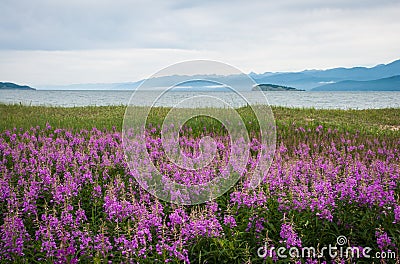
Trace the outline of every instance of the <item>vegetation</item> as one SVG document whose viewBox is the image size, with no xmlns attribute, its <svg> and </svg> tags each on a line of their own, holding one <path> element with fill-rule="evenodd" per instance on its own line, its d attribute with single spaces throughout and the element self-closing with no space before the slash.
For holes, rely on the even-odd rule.
<svg viewBox="0 0 400 264">
<path fill-rule="evenodd" d="M 136 181 L 139 169 L 146 169 L 150 162 L 139 158 L 126 162 L 121 133 L 125 106 L 64 108 L 11 105 L 0 105 L 0 262 L 33 263 L 104 263 L 108 262 L 159 263 L 163 262 L 218 263 L 295 263 L 372 263 L 371 259 L 361 254 L 357 257 L 323 255 L 304 257 L 297 255 L 281 257 L 271 247 L 297 248 L 308 247 L 320 248 L 330 244 L 341 249 L 348 247 L 371 247 L 371 257 L 377 252 L 392 253 L 383 263 L 395 263 L 399 261 L 400 230 L 400 152 L 399 109 L 361 110 L 332 110 L 273 108 L 277 126 L 277 145 L 274 159 L 269 170 L 254 171 L 252 165 L 267 157 L 258 152 L 263 147 L 254 136 L 250 144 L 251 152 L 244 175 L 238 183 L 221 197 L 205 204 L 185 206 L 173 204 L 159 200 L 140 187 Z M 168 160 L 164 148 L 173 149 L 170 145 L 161 145 L 159 125 L 168 112 L 169 108 L 155 108 L 150 112 L 148 130 L 131 138 L 138 153 L 148 152 L 155 169 L 182 185 L 207 182 L 221 170 L 230 152 L 229 138 L 224 127 L 213 119 L 202 117 L 188 121 L 180 132 L 180 146 L 189 157 L 198 157 L 200 136 L 211 135 L 216 141 L 216 158 L 203 168 L 196 170 L 184 170 Z M 251 135 L 256 135 L 258 124 L 249 106 L 237 109 Z M 254 174 L 263 180 L 256 189 L 249 188 L 249 181 Z M 339 244 L 338 236 L 345 236 L 345 243 Z M 225 111 L 222 109 L 209 109 L 209 111 Z M 145 144 L 135 144 L 144 140 Z"/>
<path fill-rule="evenodd" d="M 16 105 L 4 105 L 0 104 L 0 130 L 11 129 L 15 127 L 28 129 L 33 126 L 38 126 L 43 127 L 48 123 L 53 126 L 77 130 L 84 129 L 90 129 L 94 127 L 101 129 L 111 129 L 114 127 L 121 132 L 124 113 L 126 108 L 125 106 L 94 106 L 65 108 L 59 107 L 30 106 Z M 395 108 L 383 109 L 351 110 L 329 110 L 309 108 L 296 108 L 272 107 L 278 128 L 294 124 L 316 126 L 321 125 L 349 132 L 360 131 L 369 134 L 376 135 L 383 134 L 396 136 L 400 127 L 400 110 Z M 155 119 L 158 115 L 159 122 L 168 112 L 169 108 L 157 108 L 154 113 Z M 250 107 L 244 107 L 237 110 L 242 116 L 250 121 L 251 111 Z M 136 107 L 140 111 L 141 107 Z"/>
</svg>

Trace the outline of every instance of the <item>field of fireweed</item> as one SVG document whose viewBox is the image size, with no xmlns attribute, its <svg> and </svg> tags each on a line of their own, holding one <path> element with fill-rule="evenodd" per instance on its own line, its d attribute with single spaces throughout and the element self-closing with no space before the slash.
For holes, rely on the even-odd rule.
<svg viewBox="0 0 400 264">
<path fill-rule="evenodd" d="M 274 159 L 269 170 L 260 172 L 262 183 L 255 189 L 250 188 L 247 180 L 263 147 L 259 142 L 256 123 L 251 116 L 243 115 L 249 131 L 251 154 L 248 158 L 244 172 L 238 183 L 221 197 L 207 203 L 189 206 L 172 204 L 159 200 L 141 188 L 135 179 L 136 170 L 130 170 L 125 159 L 120 129 L 84 128 L 78 130 L 50 125 L 27 128 L 2 129 L 0 133 L 0 262 L 97 263 L 148 263 L 161 262 L 214 263 L 218 262 L 241 263 L 285 262 L 328 263 L 372 263 L 373 259 L 361 255 L 356 259 L 342 254 L 333 255 L 319 251 L 323 246 L 356 247 L 362 252 L 363 248 L 370 247 L 369 255 L 375 256 L 375 252 L 394 252 L 398 262 L 400 239 L 400 164 L 400 138 L 397 130 L 379 134 L 368 132 L 361 126 L 360 131 L 311 122 L 293 123 L 277 121 L 277 145 Z M 155 116 L 141 136 L 146 139 L 146 150 L 154 166 L 166 176 L 182 184 L 196 184 L 212 180 L 217 175 L 225 172 L 219 169 L 227 163 L 230 151 L 230 136 L 223 127 L 211 120 L 194 120 L 185 124 L 180 131 L 179 145 L 187 157 L 197 157 L 200 152 L 200 139 L 206 135 L 215 139 L 215 155 L 211 163 L 200 170 L 185 171 L 174 166 L 166 157 L 160 138 L 160 121 Z M 297 248 L 300 254 L 281 256 L 273 248 Z M 301 250 L 306 247 L 317 248 L 316 255 L 301 257 Z M 375 263 L 395 263 L 396 259 L 375 259 Z M 338 244 L 338 236 L 346 236 L 345 244 Z M 260 257 L 260 247 L 272 250 Z"/>
</svg>

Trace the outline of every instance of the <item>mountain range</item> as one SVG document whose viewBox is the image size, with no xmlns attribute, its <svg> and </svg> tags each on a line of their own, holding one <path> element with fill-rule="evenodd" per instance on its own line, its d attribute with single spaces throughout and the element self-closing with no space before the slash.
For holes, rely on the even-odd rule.
<svg viewBox="0 0 400 264">
<path fill-rule="evenodd" d="M 396 81 L 397 78 L 389 79 L 391 77 L 400 75 L 400 60 L 397 60 L 388 64 L 381 64 L 370 68 L 364 67 L 342 68 L 336 68 L 324 70 L 307 70 L 299 72 L 272 73 L 268 72 L 263 74 L 249 74 L 257 83 L 270 83 L 294 87 L 296 88 L 308 90 L 334 90 L 338 89 L 343 90 L 353 90 L 355 84 L 358 90 L 364 90 L 359 87 L 362 85 L 368 86 L 368 90 L 383 90 L 375 85 L 385 83 L 385 88 L 387 89 L 400 91 L 400 87 Z M 377 81 L 380 79 L 384 79 L 381 81 Z"/>
<path fill-rule="evenodd" d="M 311 89 L 314 91 L 400 91 L 400 75 L 396 75 L 391 77 L 373 80 L 365 81 L 356 81 L 350 80 L 327 84 Z"/>
<path fill-rule="evenodd" d="M 387 64 L 382 64 L 372 67 L 335 68 L 324 70 L 306 70 L 298 72 L 266 72 L 261 74 L 251 73 L 249 75 L 258 85 L 264 85 L 286 87 L 292 87 L 298 90 L 327 91 L 400 91 L 400 59 Z M 113 83 L 100 83 L 78 84 L 55 86 L 42 86 L 37 88 L 41 90 L 45 89 L 48 90 L 134 90 L 142 84 L 144 80 L 140 80 L 135 82 Z M 197 75 L 189 77 L 196 80 L 209 80 L 216 83 L 234 85 L 236 90 L 245 91 L 251 91 L 253 87 L 249 87 L 247 78 L 242 75 L 227 75 L 223 76 L 217 75 Z M 163 87 L 171 85 L 179 84 L 187 80 L 187 76 L 179 75 L 172 75 L 149 79 L 153 87 Z M 197 90 L 202 89 L 195 81 L 191 84 L 186 84 L 178 90 L 182 91 L 189 89 Z M 212 87 L 215 90 L 227 90 L 226 86 L 210 85 L 207 89 Z M 289 91 L 294 89 L 285 89 Z"/>
</svg>

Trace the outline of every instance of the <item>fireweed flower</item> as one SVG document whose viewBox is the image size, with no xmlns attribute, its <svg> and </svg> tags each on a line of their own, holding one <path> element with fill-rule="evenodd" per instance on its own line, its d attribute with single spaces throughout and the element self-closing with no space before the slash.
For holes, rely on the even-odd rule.
<svg viewBox="0 0 400 264">
<path fill-rule="evenodd" d="M 394 216 L 395 220 L 394 223 L 396 223 L 400 222 L 400 205 L 395 205 L 394 212 Z"/>
<path fill-rule="evenodd" d="M 268 233 L 276 245 L 280 242 L 287 247 L 301 247 L 308 228 L 295 230 L 294 226 L 302 228 L 308 222 L 327 226 L 335 224 L 343 230 L 351 229 L 355 232 L 366 227 L 348 219 L 350 213 L 368 212 L 368 219 L 373 218 L 377 222 L 367 225 L 377 229 L 381 224 L 387 232 L 377 231 L 372 241 L 381 250 L 397 250 L 398 238 L 389 236 L 389 229 L 396 228 L 400 220 L 399 189 L 400 175 L 398 141 L 394 140 L 385 142 L 379 139 L 358 139 L 359 135 L 342 133 L 319 126 L 315 128 L 289 126 L 286 137 L 279 143 L 273 163 L 268 171 L 258 171 L 262 184 L 256 189 L 250 188 L 245 175 L 233 189 L 219 200 L 196 206 L 173 206 L 161 202 L 139 187 L 134 176 L 141 171 L 129 170 L 125 161 L 121 134 L 113 130 L 100 130 L 95 128 L 76 132 L 59 128 L 55 129 L 48 126 L 43 129 L 36 127 L 26 130 L 16 130 L 0 132 L 0 207 L 1 211 L 0 232 L 0 260 L 16 262 L 27 256 L 36 256 L 34 261 L 45 261 L 62 263 L 93 260 L 140 263 L 145 259 L 189 263 L 191 247 L 203 239 L 241 239 L 247 229 L 255 239 L 261 240 Z M 216 142 L 216 155 L 210 164 L 197 170 L 184 170 L 166 158 L 165 149 L 172 146 L 163 146 L 158 134 L 159 128 L 153 127 L 142 135 L 146 140 L 146 149 L 137 149 L 148 153 L 156 167 L 167 177 L 179 183 L 189 185 L 207 182 L 219 175 L 227 172 L 222 169 L 229 161 L 229 136 L 213 135 Z M 183 152 L 189 157 L 196 157 L 199 153 L 199 138 L 191 135 L 190 129 L 186 127 L 185 134 L 179 140 Z M 257 164 L 257 156 L 249 156 L 246 172 L 250 174 Z M 294 216 L 293 223 L 281 222 L 285 215 L 304 217 L 301 227 Z M 255 153 L 262 148 L 257 137 L 250 140 L 250 149 Z M 137 167 L 143 166 L 142 161 L 136 160 Z"/>
<path fill-rule="evenodd" d="M 26 230 L 22 219 L 17 216 L 13 215 L 11 216 L 6 216 L 3 220 L 4 222 L 0 229 L 1 240 L 0 245 L 1 245 L 0 252 L 0 259 L 5 260 L 12 260 L 11 255 L 15 254 L 19 256 L 25 256 L 24 250 L 26 243 L 30 240 L 30 236 Z"/>
<path fill-rule="evenodd" d="M 227 227 L 233 228 L 237 226 L 236 221 L 234 217 L 230 215 L 225 215 L 224 218 L 224 225 L 229 226 Z"/>
<path fill-rule="evenodd" d="M 293 229 L 292 225 L 290 224 L 285 223 L 281 225 L 281 227 L 280 236 L 283 240 L 280 242 L 286 244 L 287 249 L 288 248 L 293 247 L 301 247 L 301 240 Z"/>
<path fill-rule="evenodd" d="M 386 232 L 382 231 L 377 231 L 375 232 L 376 240 L 377 244 L 380 250 L 386 250 L 390 248 L 395 246 L 394 242 L 393 244 L 391 240 L 391 239 Z"/>
</svg>

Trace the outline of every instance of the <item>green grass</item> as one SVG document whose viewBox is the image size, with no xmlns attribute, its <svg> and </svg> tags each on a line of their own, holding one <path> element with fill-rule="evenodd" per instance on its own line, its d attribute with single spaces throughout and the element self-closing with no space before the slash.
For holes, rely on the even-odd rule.
<svg viewBox="0 0 400 264">
<path fill-rule="evenodd" d="M 33 126 L 45 126 L 47 122 L 53 127 L 74 129 L 72 130 L 89 129 L 93 127 L 110 129 L 115 126 L 118 131 L 121 131 L 126 106 L 95 106 L 64 108 L 60 107 L 29 106 L 17 105 L 8 105 L 0 104 L 0 130 L 12 129 L 14 127 L 27 129 Z M 296 108 L 272 107 L 276 122 L 279 128 L 294 124 L 308 126 L 325 125 L 323 126 L 351 132 L 358 131 L 368 134 L 400 135 L 400 109 L 396 108 L 360 110 L 327 110 L 308 108 Z M 168 113 L 169 108 L 157 108 L 152 111 L 151 119 L 156 123 L 161 122 L 163 117 Z M 249 106 L 238 109 L 239 114 L 246 120 L 251 121 L 255 121 Z M 210 111 L 225 111 L 222 109 L 210 109 Z M 138 111 L 144 108 L 137 107 Z M 191 111 L 186 109 L 180 111 Z"/>
</svg>

